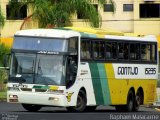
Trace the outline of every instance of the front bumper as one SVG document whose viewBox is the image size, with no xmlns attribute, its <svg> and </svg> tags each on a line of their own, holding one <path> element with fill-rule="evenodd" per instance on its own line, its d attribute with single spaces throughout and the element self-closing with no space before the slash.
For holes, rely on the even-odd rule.
<svg viewBox="0 0 160 120">
<path fill-rule="evenodd" d="M 18 103 L 33 104 L 43 105 L 56 106 L 65 106 L 63 107 L 67 106 L 67 99 L 65 95 L 63 94 L 55 94 L 41 93 L 25 92 L 18 92 L 8 91 L 7 94 L 7 102 L 12 103 Z"/>
</svg>

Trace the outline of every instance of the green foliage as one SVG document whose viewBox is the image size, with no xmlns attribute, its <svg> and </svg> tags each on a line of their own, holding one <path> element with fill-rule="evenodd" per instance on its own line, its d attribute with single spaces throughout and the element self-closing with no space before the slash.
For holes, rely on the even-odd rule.
<svg viewBox="0 0 160 120">
<path fill-rule="evenodd" d="M 0 27 L 3 27 L 5 22 L 5 19 L 2 13 L 1 8 L 0 6 Z"/>
<path fill-rule="evenodd" d="M 3 63 L 4 57 L 8 54 L 10 53 L 10 48 L 5 46 L 4 44 L 0 43 L 0 66 L 4 66 Z"/>
<path fill-rule="evenodd" d="M 0 90 L 0 101 L 2 99 L 6 99 L 7 95 L 6 89 L 5 91 L 1 92 Z"/>
<path fill-rule="evenodd" d="M 48 25 L 53 25 L 58 27 L 62 27 L 66 26 L 71 23 L 70 19 L 73 14 L 77 13 L 77 10 L 85 19 L 82 20 L 85 22 L 89 22 L 91 27 L 100 27 L 101 25 L 101 17 L 99 13 L 96 10 L 92 3 L 98 3 L 102 8 L 104 3 L 105 5 L 106 1 L 106 0 L 18 0 L 21 1 L 17 3 L 17 0 L 13 0 L 8 3 L 12 6 L 12 9 L 14 10 L 11 10 L 13 14 L 17 13 L 14 11 L 20 10 L 20 8 L 24 5 L 32 6 L 30 7 L 33 9 L 32 18 L 38 20 L 39 22 L 40 27 L 45 27 Z M 114 4 L 112 0 L 108 0 L 113 6 L 114 9 Z"/>
<path fill-rule="evenodd" d="M 1 91 L 4 80 L 6 80 L 8 76 L 7 75 L 7 69 L 6 71 L 3 67 L 3 69 L 0 69 L 0 91 Z"/>
</svg>

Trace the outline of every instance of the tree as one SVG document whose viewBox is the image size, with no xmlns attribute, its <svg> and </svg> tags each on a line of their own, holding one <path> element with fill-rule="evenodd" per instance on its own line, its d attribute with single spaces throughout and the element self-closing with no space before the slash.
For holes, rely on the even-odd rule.
<svg viewBox="0 0 160 120">
<path fill-rule="evenodd" d="M 29 6 L 28 8 L 32 9 L 32 14 L 28 15 L 24 20 L 23 24 L 21 25 L 23 26 L 25 22 L 26 21 L 31 18 L 38 20 L 39 26 L 40 27 L 45 27 L 49 25 L 51 25 L 59 27 L 63 27 L 69 24 L 70 22 L 71 15 L 72 15 L 78 12 L 83 16 L 84 20 L 84 22 L 89 22 L 91 27 L 97 27 L 101 26 L 101 17 L 99 13 L 96 10 L 93 4 L 90 3 L 97 3 L 101 5 L 102 8 L 106 1 L 111 3 L 113 5 L 113 9 L 115 8 L 114 6 L 114 2 L 111 0 L 18 0 L 20 2 L 17 2 L 17 0 L 12 0 L 9 3 L 12 8 L 12 10 L 11 10 L 13 14 L 17 12 L 14 12 L 20 10 L 21 7 L 25 5 Z"/>
<path fill-rule="evenodd" d="M 5 19 L 2 13 L 1 8 L 0 6 L 0 28 L 4 26 Z"/>
</svg>

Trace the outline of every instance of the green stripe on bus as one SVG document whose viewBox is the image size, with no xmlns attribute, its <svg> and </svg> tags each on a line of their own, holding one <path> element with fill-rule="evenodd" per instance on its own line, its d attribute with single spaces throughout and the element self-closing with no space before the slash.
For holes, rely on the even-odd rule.
<svg viewBox="0 0 160 120">
<path fill-rule="evenodd" d="M 102 90 L 103 98 L 104 102 L 104 105 L 108 105 L 111 104 L 110 95 L 108 81 L 106 73 L 105 64 L 103 63 L 97 63 L 98 69 L 99 71 L 99 75 L 101 84 L 102 88 L 101 86 Z"/>
<path fill-rule="evenodd" d="M 81 37 L 88 37 L 93 38 L 97 38 L 96 34 L 91 34 L 83 32 L 79 32 L 81 35 Z"/>
<path fill-rule="evenodd" d="M 104 103 L 102 89 L 101 83 L 99 79 L 99 72 L 98 67 L 96 63 L 89 63 L 89 68 L 90 66 L 91 75 L 93 84 L 94 92 L 97 106 L 98 105 L 103 105 Z"/>
<path fill-rule="evenodd" d="M 49 86 L 40 86 L 36 85 L 32 87 L 35 89 L 49 89 Z"/>
</svg>

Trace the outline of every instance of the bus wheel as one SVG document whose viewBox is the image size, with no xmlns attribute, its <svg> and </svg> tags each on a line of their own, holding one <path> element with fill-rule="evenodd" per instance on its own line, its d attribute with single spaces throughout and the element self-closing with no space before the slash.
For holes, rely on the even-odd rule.
<svg viewBox="0 0 160 120">
<path fill-rule="evenodd" d="M 134 111 L 138 111 L 141 103 L 142 101 L 142 96 L 140 92 L 141 91 L 138 91 L 135 97 L 134 105 L 133 109 Z"/>
<path fill-rule="evenodd" d="M 22 104 L 23 108 L 27 110 L 27 111 L 34 112 L 39 111 L 40 110 L 42 106 L 38 105 L 26 104 Z"/>
<path fill-rule="evenodd" d="M 67 109 L 68 111 L 79 112 L 83 112 L 86 108 L 87 100 L 86 95 L 84 91 L 80 90 L 80 91 L 77 98 L 77 105 L 74 107 L 68 107 Z"/>
<path fill-rule="evenodd" d="M 127 100 L 126 111 L 129 112 L 133 111 L 134 103 L 134 94 L 132 90 L 130 90 L 128 94 Z"/>
</svg>

